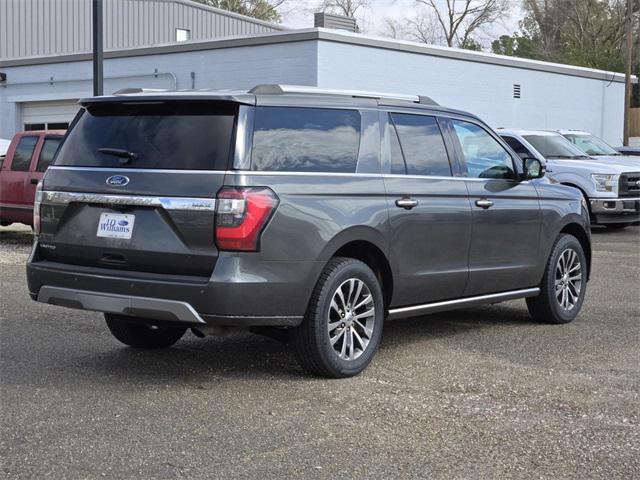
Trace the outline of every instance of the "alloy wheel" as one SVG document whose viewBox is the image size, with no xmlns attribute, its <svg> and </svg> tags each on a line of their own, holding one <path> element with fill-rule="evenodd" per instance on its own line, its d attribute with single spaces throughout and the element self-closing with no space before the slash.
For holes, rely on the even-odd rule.
<svg viewBox="0 0 640 480">
<path fill-rule="evenodd" d="M 350 278 L 341 284 L 332 297 L 328 315 L 328 332 L 331 345 L 334 351 L 341 359 L 350 361 L 356 359 L 364 353 L 371 340 L 375 326 L 376 313 L 373 297 L 370 290 L 364 282 L 357 278 Z"/>
<path fill-rule="evenodd" d="M 582 286 L 582 267 L 579 256 L 573 249 L 569 248 L 562 252 L 557 261 L 555 273 L 555 293 L 557 302 L 563 310 L 569 311 L 576 307 L 578 303 Z"/>
</svg>

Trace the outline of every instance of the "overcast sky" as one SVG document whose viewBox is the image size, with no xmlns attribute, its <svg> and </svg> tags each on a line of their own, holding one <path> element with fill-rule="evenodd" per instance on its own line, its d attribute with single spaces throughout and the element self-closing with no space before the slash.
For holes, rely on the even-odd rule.
<svg viewBox="0 0 640 480">
<path fill-rule="evenodd" d="M 428 8 L 423 6 L 418 6 L 415 0 L 372 0 L 370 8 L 361 15 L 360 26 L 367 35 L 381 35 L 385 29 L 385 18 L 399 20 L 409 17 L 415 17 L 420 8 Z M 289 0 L 282 12 L 284 25 L 296 28 L 313 27 L 313 10 L 320 2 L 316 0 Z M 506 15 L 502 20 L 478 35 L 478 40 L 488 49 L 492 40 L 503 34 L 512 34 L 518 27 L 518 23 L 522 17 L 522 12 L 520 8 L 520 0 L 510 0 L 512 7 L 510 14 Z"/>
</svg>

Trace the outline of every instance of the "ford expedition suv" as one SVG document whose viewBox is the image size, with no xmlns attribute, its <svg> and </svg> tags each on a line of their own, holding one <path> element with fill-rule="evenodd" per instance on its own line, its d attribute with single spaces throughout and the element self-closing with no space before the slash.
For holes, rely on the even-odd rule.
<svg viewBox="0 0 640 480">
<path fill-rule="evenodd" d="M 103 312 L 109 329 L 122 343 L 139 348 L 169 347 L 189 329 L 199 336 L 242 327 L 288 340 L 306 371 L 335 378 L 356 375 L 368 365 L 378 347 L 385 320 L 525 297 L 534 319 L 554 323 L 570 322 L 579 314 L 585 295 L 591 256 L 588 214 L 578 190 L 538 180 L 544 173 L 538 159 L 521 159 L 489 128 L 474 115 L 440 107 L 426 97 L 328 91 L 304 87 L 261 85 L 248 92 L 139 92 L 85 99 L 37 194 L 35 221 L 37 236 L 27 267 L 30 296 L 39 302 Z"/>
<path fill-rule="evenodd" d="M 592 156 L 579 147 L 575 142 L 556 132 L 540 130 L 513 130 L 499 129 L 498 133 L 523 158 L 534 157 L 545 163 L 547 176 L 556 182 L 579 189 L 588 204 L 592 223 L 599 224 L 611 229 L 621 229 L 640 221 L 640 159 L 630 156 Z M 586 138 L 579 139 L 579 145 L 591 152 L 595 147 L 595 137 L 590 140 L 591 147 L 586 148 Z"/>
<path fill-rule="evenodd" d="M 15 135 L 8 148 L 5 160 L 0 162 L 0 225 L 4 226 L 16 222 L 32 225 L 36 186 L 51 162 L 65 132 L 58 130 L 50 130 L 48 131 L 35 131 L 21 132 Z"/>
</svg>

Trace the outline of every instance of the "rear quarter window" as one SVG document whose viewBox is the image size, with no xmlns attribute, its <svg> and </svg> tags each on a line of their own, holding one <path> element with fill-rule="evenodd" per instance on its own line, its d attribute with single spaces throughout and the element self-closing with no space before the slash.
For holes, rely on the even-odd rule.
<svg viewBox="0 0 640 480">
<path fill-rule="evenodd" d="M 90 105 L 82 112 L 67 136 L 55 158 L 55 165 L 93 167 L 204 170 L 225 170 L 228 166 L 238 106 L 232 103 L 199 101 L 194 102 L 166 101 L 162 102 L 110 103 Z M 103 152 L 99 149 L 119 150 L 136 154 L 132 160 Z"/>
<path fill-rule="evenodd" d="M 339 173 L 352 173 L 356 171 L 361 131 L 361 116 L 358 111 L 348 110 L 313 108 L 267 107 L 257 107 L 255 117 L 252 154 L 252 170 L 264 171 L 318 172 Z"/>
</svg>

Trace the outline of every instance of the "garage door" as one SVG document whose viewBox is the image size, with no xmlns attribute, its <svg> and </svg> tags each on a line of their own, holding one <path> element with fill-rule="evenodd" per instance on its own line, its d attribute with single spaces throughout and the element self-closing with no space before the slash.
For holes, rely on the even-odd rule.
<svg viewBox="0 0 640 480">
<path fill-rule="evenodd" d="M 22 103 L 22 122 L 24 130 L 66 129 L 79 109 L 79 105 L 73 100 L 66 100 L 64 101 L 28 102 Z"/>
</svg>

